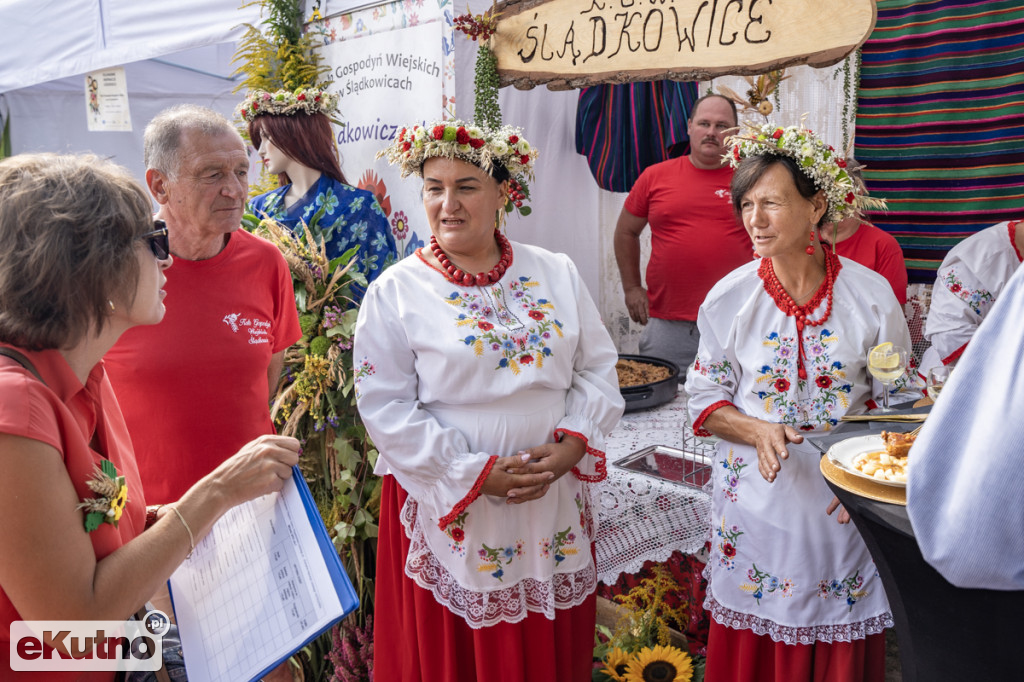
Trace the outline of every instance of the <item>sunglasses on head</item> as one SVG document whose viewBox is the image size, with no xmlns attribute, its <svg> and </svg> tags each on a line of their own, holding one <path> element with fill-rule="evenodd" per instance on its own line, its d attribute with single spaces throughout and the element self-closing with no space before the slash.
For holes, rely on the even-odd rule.
<svg viewBox="0 0 1024 682">
<path fill-rule="evenodd" d="M 168 230 L 164 221 L 158 219 L 153 221 L 155 229 L 138 237 L 140 239 L 146 240 L 154 255 L 157 259 L 162 260 L 167 259 L 170 253 L 169 246 Z"/>
</svg>

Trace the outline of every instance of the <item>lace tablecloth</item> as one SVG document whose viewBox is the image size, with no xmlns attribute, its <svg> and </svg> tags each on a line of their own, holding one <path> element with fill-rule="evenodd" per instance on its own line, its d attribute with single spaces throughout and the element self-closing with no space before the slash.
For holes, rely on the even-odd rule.
<svg viewBox="0 0 1024 682">
<path fill-rule="evenodd" d="M 613 466 L 614 461 L 652 445 L 661 445 L 710 455 L 710 447 L 693 436 L 686 423 L 685 395 L 681 387 L 675 400 L 658 407 L 626 414 L 608 438 L 607 446 L 608 478 L 595 486 L 599 523 L 596 542 L 598 580 L 607 584 L 613 583 L 621 573 L 637 573 L 646 561 L 664 562 L 675 550 L 695 554 L 702 550 L 709 533 L 710 495 L 685 485 L 664 481 Z"/>
</svg>

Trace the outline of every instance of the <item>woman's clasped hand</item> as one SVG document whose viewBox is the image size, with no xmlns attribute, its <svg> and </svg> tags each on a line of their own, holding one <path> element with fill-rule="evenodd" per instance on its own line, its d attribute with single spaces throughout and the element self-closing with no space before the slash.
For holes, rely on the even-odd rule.
<svg viewBox="0 0 1024 682">
<path fill-rule="evenodd" d="M 586 445 L 581 439 L 568 435 L 562 441 L 537 446 L 508 457 L 499 457 L 495 462 L 481 490 L 485 494 L 501 497 L 506 497 L 509 504 L 518 504 L 542 497 L 548 490 L 553 482 L 573 469 L 586 453 Z"/>
</svg>

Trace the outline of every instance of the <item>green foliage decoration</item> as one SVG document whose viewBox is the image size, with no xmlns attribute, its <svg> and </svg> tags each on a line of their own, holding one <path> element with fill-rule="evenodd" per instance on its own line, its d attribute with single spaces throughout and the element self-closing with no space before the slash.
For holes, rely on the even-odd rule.
<svg viewBox="0 0 1024 682">
<path fill-rule="evenodd" d="M 475 92 L 475 121 L 479 124 L 485 125 L 493 129 L 501 128 L 501 113 L 498 100 L 499 80 L 497 69 L 497 57 L 487 44 L 480 44 L 475 66 L 474 88 Z"/>
<path fill-rule="evenodd" d="M 322 64 L 312 35 L 303 32 L 303 3 L 299 0 L 256 0 L 242 4 L 242 8 L 259 4 L 268 17 L 259 23 L 264 29 L 251 24 L 243 24 L 246 30 L 241 39 L 232 63 L 241 63 L 234 75 L 243 77 L 235 91 L 260 89 L 272 92 L 281 89 L 292 91 L 300 87 L 311 87 L 319 85 L 324 74 L 329 71 L 329 67 Z"/>
<path fill-rule="evenodd" d="M 381 480 L 371 473 L 378 457 L 356 409 L 352 365 L 352 342 L 358 310 L 353 297 L 353 285 L 365 289 L 367 279 L 355 268 L 358 246 L 329 261 L 324 243 L 330 237 L 317 227 L 326 209 L 322 206 L 298 235 L 272 219 L 246 214 L 243 219 L 244 228 L 276 244 L 291 269 L 302 339 L 285 352 L 285 366 L 270 413 L 280 434 L 298 437 L 304 449 L 299 464 L 360 600 L 359 623 L 372 613 L 376 539 L 378 528 Z"/>
</svg>

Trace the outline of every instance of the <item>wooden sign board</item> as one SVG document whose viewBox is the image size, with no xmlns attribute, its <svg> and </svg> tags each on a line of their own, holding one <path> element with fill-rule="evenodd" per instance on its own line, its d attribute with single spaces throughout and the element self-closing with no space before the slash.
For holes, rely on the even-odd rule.
<svg viewBox="0 0 1024 682">
<path fill-rule="evenodd" d="M 835 64 L 864 43 L 874 28 L 877 13 L 875 0 L 508 0 L 497 5 L 498 25 L 490 46 L 497 56 L 500 83 L 526 90 L 542 83 L 555 90 L 598 84 L 660 79 L 705 80 L 724 74 L 753 75 L 798 63 L 819 67 Z"/>
</svg>

